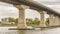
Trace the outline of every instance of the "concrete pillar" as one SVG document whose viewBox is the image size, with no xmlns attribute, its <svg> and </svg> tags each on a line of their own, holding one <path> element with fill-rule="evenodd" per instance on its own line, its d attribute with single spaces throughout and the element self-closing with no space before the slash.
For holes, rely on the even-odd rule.
<svg viewBox="0 0 60 34">
<path fill-rule="evenodd" d="M 55 22 L 54 24 L 54 15 L 53 14 L 49 14 L 49 26 L 54 26 Z"/>
<path fill-rule="evenodd" d="M 40 16 L 41 21 L 40 19 L 40 23 L 39 27 L 46 27 L 45 20 L 45 13 L 46 12 L 42 11 L 40 13 L 41 18 Z"/>
<path fill-rule="evenodd" d="M 60 16 L 59 18 L 59 27 L 60 25 Z"/>
<path fill-rule="evenodd" d="M 49 26 L 58 26 L 59 24 L 58 20 L 58 16 L 54 16 L 53 14 L 49 14 Z"/>
<path fill-rule="evenodd" d="M 58 26 L 60 25 L 59 22 L 59 17 L 57 16 L 56 15 L 54 21 L 55 19 L 55 25 Z"/>
<path fill-rule="evenodd" d="M 15 5 L 15 7 L 19 9 L 19 13 L 18 22 L 17 27 L 20 28 L 26 28 L 27 25 L 26 24 L 25 13 L 25 9 L 30 8 L 24 5 Z"/>
</svg>

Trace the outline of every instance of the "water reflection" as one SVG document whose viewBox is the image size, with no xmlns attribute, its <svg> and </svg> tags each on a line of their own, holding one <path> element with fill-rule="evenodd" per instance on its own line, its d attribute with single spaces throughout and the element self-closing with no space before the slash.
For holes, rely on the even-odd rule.
<svg viewBox="0 0 60 34">
<path fill-rule="evenodd" d="M 7 30 L 10 28 L 14 28 L 12 27 L 0 27 L 0 34 L 60 34 L 60 28 L 49 29 L 45 30 Z"/>
<path fill-rule="evenodd" d="M 26 34 L 26 30 L 18 30 L 18 34 Z"/>
</svg>

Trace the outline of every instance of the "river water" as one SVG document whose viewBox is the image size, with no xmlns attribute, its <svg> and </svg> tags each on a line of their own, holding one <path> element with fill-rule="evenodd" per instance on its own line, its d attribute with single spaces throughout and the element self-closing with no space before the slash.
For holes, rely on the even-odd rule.
<svg viewBox="0 0 60 34">
<path fill-rule="evenodd" d="M 60 34 L 60 27 L 58 28 L 51 29 L 41 30 L 7 30 L 10 28 L 17 28 L 15 27 L 0 27 L 0 34 Z"/>
</svg>

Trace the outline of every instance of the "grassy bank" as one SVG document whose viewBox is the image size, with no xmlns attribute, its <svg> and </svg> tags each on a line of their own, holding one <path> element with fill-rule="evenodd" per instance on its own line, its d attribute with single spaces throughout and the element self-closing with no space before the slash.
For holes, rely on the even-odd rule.
<svg viewBox="0 0 60 34">
<path fill-rule="evenodd" d="M 0 24 L 0 27 L 9 26 L 17 26 L 17 24 Z"/>
</svg>

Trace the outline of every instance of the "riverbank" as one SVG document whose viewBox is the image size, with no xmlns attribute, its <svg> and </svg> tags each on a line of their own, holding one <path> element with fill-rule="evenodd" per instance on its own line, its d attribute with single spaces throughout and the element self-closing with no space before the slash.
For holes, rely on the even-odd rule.
<svg viewBox="0 0 60 34">
<path fill-rule="evenodd" d="M 12 27 L 13 25 L 13 27 L 18 25 L 16 24 L 0 24 L 0 27 Z"/>
</svg>

